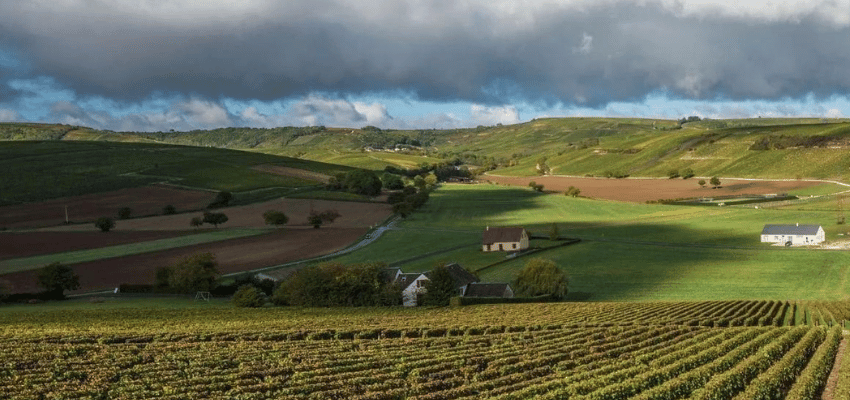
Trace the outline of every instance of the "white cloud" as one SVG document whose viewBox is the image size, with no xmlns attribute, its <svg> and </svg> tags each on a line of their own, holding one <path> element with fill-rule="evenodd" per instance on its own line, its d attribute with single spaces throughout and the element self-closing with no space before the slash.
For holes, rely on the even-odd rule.
<svg viewBox="0 0 850 400">
<path fill-rule="evenodd" d="M 582 38 L 580 46 L 576 48 L 573 48 L 573 53 L 589 54 L 593 47 L 592 43 L 593 41 L 593 37 L 585 32 L 582 33 Z"/>
<path fill-rule="evenodd" d="M 842 111 L 836 108 L 833 108 L 828 110 L 825 114 L 825 117 L 830 118 L 840 118 L 844 117 Z"/>
<path fill-rule="evenodd" d="M 511 105 L 488 107 L 476 104 L 470 105 L 470 121 L 476 125 L 494 125 L 499 123 L 504 124 L 513 124 L 519 122 L 519 114 L 516 107 Z"/>
<path fill-rule="evenodd" d="M 10 109 L 0 108 L 0 122 L 17 122 L 22 120 L 22 116 L 16 111 Z"/>
<path fill-rule="evenodd" d="M 194 98 L 186 102 L 175 104 L 174 108 L 181 111 L 187 120 L 194 123 L 200 127 L 214 128 L 232 126 L 232 121 L 226 109 L 221 105 L 210 101 Z"/>
</svg>

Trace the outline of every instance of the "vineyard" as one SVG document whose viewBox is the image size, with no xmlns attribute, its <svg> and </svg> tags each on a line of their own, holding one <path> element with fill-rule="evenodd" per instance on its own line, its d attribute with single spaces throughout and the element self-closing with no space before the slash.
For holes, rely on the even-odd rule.
<svg viewBox="0 0 850 400">
<path fill-rule="evenodd" d="M 430 309 L 273 309 L 247 310 L 210 306 L 179 309 L 112 308 L 76 310 L 21 308 L 0 315 L 0 398 L 161 399 L 207 398 L 236 399 L 767 399 L 818 399 L 834 362 L 842 334 L 841 328 L 802 324 L 817 304 L 807 304 L 805 310 L 793 303 L 773 301 L 542 304 L 496 305 Z"/>
</svg>

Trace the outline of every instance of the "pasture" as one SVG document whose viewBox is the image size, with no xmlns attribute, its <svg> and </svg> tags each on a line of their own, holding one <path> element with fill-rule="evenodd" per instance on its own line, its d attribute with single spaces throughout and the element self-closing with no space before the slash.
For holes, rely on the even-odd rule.
<svg viewBox="0 0 850 400">
<path fill-rule="evenodd" d="M 823 225 L 829 240 L 841 238 L 848 228 L 835 224 L 835 211 L 827 209 L 808 210 L 804 209 L 724 207 L 696 207 L 630 203 L 572 198 L 556 194 L 544 194 L 521 188 L 492 185 L 445 185 L 432 194 L 428 204 L 368 248 L 340 257 L 340 262 L 384 261 L 412 272 L 429 270 L 438 262 L 455 261 L 479 273 L 484 281 L 511 281 L 526 261 L 521 257 L 484 270 L 489 265 L 505 259 L 503 254 L 485 254 L 480 251 L 481 232 L 488 226 L 524 226 L 534 234 L 547 237 L 552 223 L 556 224 L 561 236 L 583 239 L 581 243 L 532 255 L 551 259 L 558 263 L 571 278 L 570 289 L 579 298 L 603 301 L 616 300 L 660 300 L 797 299 L 844 299 L 850 292 L 850 256 L 844 252 L 798 248 L 786 249 L 759 243 L 759 235 L 765 223 L 814 223 Z M 533 243 L 543 248 L 553 245 L 547 240 L 537 240 Z"/>
</svg>

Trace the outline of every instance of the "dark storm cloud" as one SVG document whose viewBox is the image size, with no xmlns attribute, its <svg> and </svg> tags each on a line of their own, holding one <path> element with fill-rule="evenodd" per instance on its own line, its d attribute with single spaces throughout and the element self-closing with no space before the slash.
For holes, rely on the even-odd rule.
<svg viewBox="0 0 850 400">
<path fill-rule="evenodd" d="M 368 13 L 328 1 L 257 7 L 256 12 L 211 17 L 137 18 L 127 10 L 70 14 L 42 12 L 34 26 L 30 9 L 0 4 L 0 44 L 22 57 L 32 76 L 50 76 L 80 94 L 135 101 L 161 93 L 182 93 L 200 97 L 268 100 L 303 96 L 313 92 L 348 93 L 410 92 L 422 100 L 463 100 L 497 105 L 516 100 L 598 107 L 613 101 L 637 101 L 656 90 L 665 90 L 673 97 L 696 99 L 767 99 L 798 98 L 812 92 L 817 97 L 850 93 L 850 27 L 828 23 L 818 17 L 758 21 L 715 14 L 684 14 L 656 3 L 642 6 L 621 2 L 608 2 L 581 8 L 538 7 L 513 19 L 473 7 L 452 7 L 449 2 L 425 2 L 424 10 L 403 2 L 375 3 Z"/>
</svg>

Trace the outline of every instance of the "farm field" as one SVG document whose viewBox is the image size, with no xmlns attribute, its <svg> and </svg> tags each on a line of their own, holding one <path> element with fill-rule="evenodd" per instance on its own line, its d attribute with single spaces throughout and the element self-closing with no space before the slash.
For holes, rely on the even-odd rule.
<svg viewBox="0 0 850 400">
<path fill-rule="evenodd" d="M 176 397 L 235 398 L 503 399 L 556 398 L 606 399 L 751 398 L 758 392 L 779 392 L 811 399 L 821 391 L 841 340 L 841 329 L 793 325 L 795 306 L 782 302 L 729 302 L 673 303 L 643 303 L 530 304 L 428 309 L 272 309 L 248 310 L 202 304 L 135 308 L 105 303 L 76 308 L 72 316 L 66 305 L 18 306 L 0 315 L 0 353 L 7 362 L 0 367 L 2 396 L 15 399 L 46 397 L 170 398 Z M 747 326 L 713 327 L 723 321 Z"/>
<path fill-rule="evenodd" d="M 759 243 L 759 235 L 765 223 L 816 223 L 824 225 L 829 240 L 839 239 L 848 230 L 842 225 L 835 225 L 835 209 L 804 210 L 779 208 L 697 207 L 641 204 L 572 198 L 557 194 L 540 194 L 528 189 L 495 185 L 443 185 L 420 212 L 403 221 L 368 248 L 338 258 L 342 262 L 384 261 L 410 272 L 427 271 L 440 262 L 453 261 L 478 272 L 484 281 L 510 282 L 525 263 L 525 259 L 505 260 L 502 254 L 482 254 L 479 249 L 482 231 L 488 226 L 524 226 L 534 234 L 547 237 L 552 223 L 556 223 L 561 236 L 583 239 L 580 243 L 531 255 L 551 259 L 560 265 L 571 278 L 570 288 L 575 298 L 605 301 L 616 300 L 838 299 L 850 294 L 848 279 L 850 256 L 846 252 L 797 248 L 785 249 Z M 553 242 L 544 239 L 532 241 L 536 246 L 549 247 Z M 493 267 L 488 266 L 499 261 L 505 262 Z"/>
<path fill-rule="evenodd" d="M 815 181 L 805 181 L 787 180 L 783 181 L 722 179 L 722 186 L 713 190 L 708 183 L 704 188 L 698 185 L 699 178 L 683 179 L 627 179 L 589 178 L 558 176 L 522 177 L 510 177 L 487 174 L 481 179 L 500 184 L 527 187 L 530 180 L 543 185 L 545 191 L 566 192 L 569 187 L 573 186 L 581 190 L 581 196 L 592 198 L 632 202 L 640 202 L 686 198 L 772 194 L 784 193 L 806 195 L 819 192 L 836 193 L 842 191 L 850 190 L 850 187 Z M 814 189 L 820 186 L 825 188 Z"/>
</svg>

